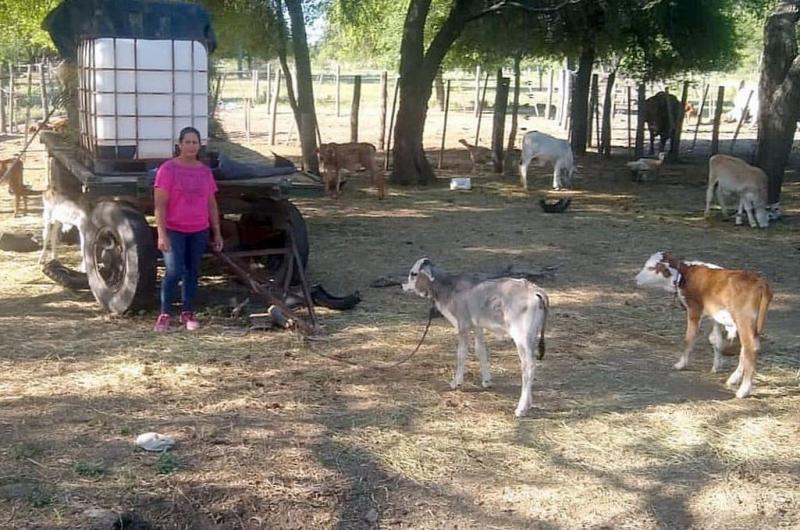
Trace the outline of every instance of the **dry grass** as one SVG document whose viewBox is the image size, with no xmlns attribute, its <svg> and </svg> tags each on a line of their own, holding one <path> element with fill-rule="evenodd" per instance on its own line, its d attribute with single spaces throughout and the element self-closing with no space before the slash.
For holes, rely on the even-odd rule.
<svg viewBox="0 0 800 530">
<path fill-rule="evenodd" d="M 794 177 L 784 188 L 788 219 L 764 232 L 701 219 L 705 169 L 702 160 L 666 167 L 658 184 L 631 184 L 621 157 L 603 162 L 590 155 L 582 159 L 585 177 L 569 211 L 549 216 L 509 178 L 480 177 L 474 192 L 450 192 L 444 180 L 429 189 L 392 189 L 388 200 L 379 203 L 361 175 L 351 179 L 341 200 L 299 201 L 312 235 L 311 276 L 333 292 L 361 291 L 364 301 L 353 312 L 322 312 L 328 340 L 305 342 L 288 333 L 255 332 L 237 338 L 225 332 L 240 323 L 226 318 L 227 297 L 242 291 L 221 282 L 214 264 L 202 293 L 207 306 L 201 333 L 151 334 L 152 314 L 115 319 L 100 314 L 89 293 L 66 293 L 38 272 L 35 254 L 0 253 L 0 374 L 0 528 L 80 528 L 90 526 L 87 508 L 134 509 L 160 529 L 305 528 L 787 528 L 800 526 L 798 420 L 800 363 L 797 207 L 800 189 Z M 391 288 L 368 288 L 376 277 L 401 274 L 422 254 L 453 270 L 493 271 L 508 265 L 557 268 L 540 283 L 550 292 L 554 310 L 548 331 L 548 354 L 537 371 L 532 414 L 519 421 L 512 414 L 519 391 L 519 365 L 510 343 L 490 338 L 495 388 L 482 390 L 472 358 L 464 390 L 449 391 L 456 336 L 443 320 L 437 320 L 416 358 L 387 373 L 334 362 L 317 353 L 369 366 L 395 361 L 415 346 L 425 322 L 426 303 Z M 669 297 L 635 290 L 631 279 L 647 256 L 664 247 L 686 256 L 765 272 L 775 290 L 754 397 L 739 402 L 723 384 L 727 374 L 710 374 L 711 348 L 700 340 L 690 371 L 670 371 L 679 350 L 684 315 Z M 174 436 L 179 444 L 167 457 L 142 453 L 131 444 L 136 434 L 153 430 Z M 0 194 L 0 229 L 37 230 L 37 214 L 12 220 L 10 200 Z M 470 167 L 465 151 L 451 151 L 443 177 L 466 174 Z M 32 173 L 33 186 L 40 189 L 40 175 Z M 66 260 L 77 263 L 73 247 Z"/>
</svg>

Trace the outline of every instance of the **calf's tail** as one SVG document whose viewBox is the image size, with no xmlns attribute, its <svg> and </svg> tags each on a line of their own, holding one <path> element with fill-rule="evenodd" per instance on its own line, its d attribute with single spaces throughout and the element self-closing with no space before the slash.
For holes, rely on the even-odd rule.
<svg viewBox="0 0 800 530">
<path fill-rule="evenodd" d="M 766 283 L 762 288 L 762 290 L 756 326 L 756 333 L 760 336 L 764 327 L 766 319 L 768 307 L 772 299 L 772 292 L 769 286 Z"/>
<path fill-rule="evenodd" d="M 546 322 L 549 310 L 549 298 L 543 290 L 537 290 L 536 295 L 540 300 L 540 308 L 542 312 L 542 316 L 539 341 L 538 342 L 538 360 L 542 360 L 544 357 L 546 349 L 545 340 L 545 334 Z"/>
</svg>

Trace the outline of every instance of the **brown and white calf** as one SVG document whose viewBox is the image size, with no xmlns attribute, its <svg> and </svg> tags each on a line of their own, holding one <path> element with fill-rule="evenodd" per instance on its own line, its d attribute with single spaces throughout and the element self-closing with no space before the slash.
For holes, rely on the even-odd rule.
<svg viewBox="0 0 800 530">
<path fill-rule="evenodd" d="M 382 200 L 385 196 L 386 190 L 385 178 L 382 171 L 378 169 L 376 159 L 376 147 L 370 143 L 356 142 L 348 143 L 322 143 L 318 149 L 318 155 L 323 167 L 326 189 L 329 194 L 335 197 L 339 195 L 341 186 L 339 173 L 343 169 L 352 173 L 363 167 L 369 172 L 373 183 L 377 190 L 378 199 Z"/>
<path fill-rule="evenodd" d="M 79 233 L 81 260 L 79 270 L 85 273 L 86 240 L 93 226 L 87 209 L 79 200 L 75 200 L 56 190 L 51 186 L 42 194 L 43 204 L 43 224 L 42 249 L 39 259 L 39 264 L 43 265 L 46 260 L 48 245 L 50 249 L 50 260 L 57 260 L 57 249 L 61 233 L 69 230 L 73 227 L 77 228 Z"/>
<path fill-rule="evenodd" d="M 741 383 L 736 393 L 737 398 L 747 397 L 752 391 L 757 359 L 760 351 L 760 336 L 764 328 L 768 307 L 772 298 L 772 292 L 766 280 L 753 271 L 725 269 L 715 265 L 693 261 L 683 261 L 666 252 L 657 252 L 650 257 L 636 277 L 637 286 L 649 288 L 660 288 L 672 293 L 676 293 L 687 312 L 687 322 L 684 353 L 673 368 L 680 371 L 687 366 L 703 317 L 708 316 L 714 320 L 714 327 L 708 338 L 714 350 L 713 373 L 722 368 L 722 355 L 738 334 L 741 345 L 738 366 L 728 379 L 726 385 L 731 386 Z"/>
<path fill-rule="evenodd" d="M 489 365 L 489 353 L 485 343 L 484 330 L 503 336 L 509 336 L 515 343 L 520 360 L 522 375 L 522 388 L 515 415 L 519 417 L 525 414 L 532 404 L 532 389 L 535 367 L 534 348 L 538 343 L 538 359 L 542 359 L 545 352 L 544 335 L 547 315 L 549 311 L 549 297 L 544 290 L 528 280 L 507 278 L 485 280 L 475 276 L 459 274 L 449 274 L 435 266 L 428 258 L 421 258 L 414 264 L 409 273 L 407 282 L 402 285 L 402 289 L 433 301 L 439 311 L 457 330 L 458 338 L 456 371 L 450 387 L 454 389 L 463 384 L 465 364 L 469 347 L 470 331 L 475 333 L 475 352 L 479 360 L 482 374 L 482 384 L 484 388 L 491 386 L 491 375 Z"/>
<path fill-rule="evenodd" d="M 717 200 L 724 217 L 729 216 L 724 201 L 725 194 L 736 194 L 740 197 L 736 217 L 736 224 L 742 224 L 742 214 L 746 213 L 750 227 L 768 228 L 769 214 L 767 210 L 767 177 L 763 170 L 749 164 L 738 158 L 718 153 L 710 158 L 709 165 L 708 183 L 704 216 L 708 219 L 710 212 L 710 207 L 716 189 Z"/>
</svg>

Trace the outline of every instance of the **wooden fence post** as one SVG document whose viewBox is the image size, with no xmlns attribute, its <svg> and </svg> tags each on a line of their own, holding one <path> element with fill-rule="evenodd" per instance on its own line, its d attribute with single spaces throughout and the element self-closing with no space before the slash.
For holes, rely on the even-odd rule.
<svg viewBox="0 0 800 530">
<path fill-rule="evenodd" d="M 704 111 L 710 86 L 710 84 L 706 84 L 704 90 L 701 102 L 700 109 L 697 115 L 697 119 L 696 121 L 693 141 L 691 146 L 690 151 L 693 151 L 695 147 L 697 139 L 700 124 L 702 119 L 702 115 Z"/>
<path fill-rule="evenodd" d="M 476 132 L 474 144 L 479 146 L 480 130 L 482 117 L 485 98 L 488 83 L 489 73 L 490 72 L 486 72 L 485 78 L 481 97 L 479 102 L 476 127 Z"/>
<path fill-rule="evenodd" d="M 632 105 L 631 90 L 631 86 L 627 85 L 626 89 L 627 93 L 627 147 L 629 150 L 632 146 L 631 123 Z"/>
<path fill-rule="evenodd" d="M 271 63 L 267 63 L 266 68 L 266 81 L 267 85 L 266 94 L 266 99 L 267 115 L 271 114 L 272 89 L 272 74 Z"/>
<path fill-rule="evenodd" d="M 6 112 L 6 99 L 4 90 L 5 84 L 2 74 L 3 66 L 0 62 L 0 132 L 4 133 L 8 132 L 8 126 Z"/>
<path fill-rule="evenodd" d="M 506 77 L 502 77 L 502 69 L 498 69 L 494 109 L 492 139 L 491 144 L 494 157 L 493 163 L 495 173 L 502 173 L 503 169 L 503 155 L 504 129 L 508 99 L 508 95 L 510 83 L 510 78 Z"/>
<path fill-rule="evenodd" d="M 280 92 L 281 78 L 281 70 L 276 68 L 276 75 L 274 95 L 273 96 L 271 110 L 271 118 L 270 141 L 270 145 L 275 145 L 276 135 L 276 122 L 277 106 Z"/>
<path fill-rule="evenodd" d="M 387 139 L 387 146 L 385 156 L 384 165 L 384 169 L 387 170 L 389 169 L 389 160 L 391 148 L 392 137 L 395 113 L 396 113 L 396 105 L 398 97 L 399 87 L 399 78 L 397 78 L 395 83 L 393 101 L 392 109 L 390 117 L 389 132 Z"/>
<path fill-rule="evenodd" d="M 481 69 L 480 65 L 476 66 L 475 81 L 474 106 L 473 111 L 476 118 L 481 111 L 480 96 L 480 89 Z"/>
<path fill-rule="evenodd" d="M 24 130 L 26 144 L 29 136 L 29 131 L 31 123 L 31 107 L 32 85 L 32 70 L 33 65 L 29 63 L 27 66 L 27 82 L 26 99 L 25 106 L 26 110 L 25 117 L 25 132 Z"/>
<path fill-rule="evenodd" d="M 593 127 L 593 120 L 597 110 L 598 88 L 598 74 L 594 73 L 591 78 L 590 95 L 587 120 L 587 137 L 586 139 L 588 147 L 592 147 Z"/>
<path fill-rule="evenodd" d="M 9 62 L 9 132 L 17 133 L 17 127 L 15 117 L 15 112 L 16 108 L 15 101 L 15 90 L 14 67 L 13 62 Z"/>
<path fill-rule="evenodd" d="M 642 157 L 644 153 L 644 111 L 646 95 L 646 88 L 644 83 L 640 83 L 638 86 L 637 105 L 637 126 L 635 139 L 634 158 L 637 159 Z"/>
<path fill-rule="evenodd" d="M 553 99 L 554 77 L 554 72 L 552 68 L 549 71 L 549 82 L 548 86 L 547 107 L 545 113 L 546 119 L 550 120 L 554 119 L 555 115 L 551 110 L 552 106 Z"/>
<path fill-rule="evenodd" d="M 361 76 L 359 75 L 354 76 L 353 97 L 351 106 L 350 121 L 351 128 L 350 139 L 351 142 L 357 142 L 358 140 L 359 112 L 361 91 Z"/>
<path fill-rule="evenodd" d="M 43 111 L 43 118 L 49 115 L 49 105 L 47 93 L 45 66 L 44 58 L 39 66 L 40 76 L 40 89 L 41 103 Z"/>
<path fill-rule="evenodd" d="M 714 115 L 711 150 L 711 155 L 717 154 L 719 151 L 719 129 L 724 100 L 725 87 L 721 84 L 718 88 L 718 95 Z"/>
<path fill-rule="evenodd" d="M 748 114 L 749 110 L 749 104 L 754 93 L 752 89 L 749 92 L 744 108 L 742 112 L 735 131 L 731 144 L 730 149 L 730 153 L 733 154 L 734 152 L 735 144 L 736 144 L 739 132 L 745 118 Z M 754 120 L 757 117 L 753 117 Z"/>
<path fill-rule="evenodd" d="M 385 146 L 385 133 L 388 92 L 388 73 L 384 70 L 380 76 L 380 88 L 379 90 L 380 94 L 379 117 L 379 132 L 378 147 L 380 151 L 383 151 Z"/>
<path fill-rule="evenodd" d="M 341 66 L 337 63 L 336 67 L 335 76 L 336 92 L 335 90 L 336 113 L 336 117 L 340 117 L 340 98 L 341 92 L 340 94 L 341 82 Z"/>
<path fill-rule="evenodd" d="M 683 85 L 679 111 L 675 125 L 675 135 L 671 142 L 669 156 L 670 161 L 675 161 L 679 158 L 681 140 L 686 104 L 688 97 L 688 89 L 689 83 L 688 81 L 684 81 Z"/>
<path fill-rule="evenodd" d="M 439 158 L 438 163 L 438 169 L 442 168 L 444 152 L 446 137 L 447 123 L 449 110 L 449 103 L 451 84 L 451 80 L 448 79 L 446 83 L 445 96 L 444 113 L 442 135 L 441 145 Z"/>
</svg>

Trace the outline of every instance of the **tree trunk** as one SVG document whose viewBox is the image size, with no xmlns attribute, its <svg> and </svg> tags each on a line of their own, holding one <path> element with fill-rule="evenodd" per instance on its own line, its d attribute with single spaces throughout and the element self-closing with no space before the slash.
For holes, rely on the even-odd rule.
<svg viewBox="0 0 800 530">
<path fill-rule="evenodd" d="M 403 185 L 429 184 L 434 179 L 434 173 L 424 153 L 423 142 L 424 123 L 435 76 L 447 51 L 473 15 L 472 8 L 481 9 L 482 3 L 456 0 L 446 19 L 425 51 L 424 28 L 432 0 L 410 0 L 405 18 L 400 53 L 401 53 L 399 86 L 400 100 L 394 134 L 392 183 Z"/>
<path fill-rule="evenodd" d="M 762 168 L 768 176 L 768 203 L 774 204 L 779 202 L 784 173 L 790 153 L 797 121 L 800 116 L 800 60 L 797 43 L 796 26 L 800 17 L 800 8 L 795 1 L 782 1 L 772 12 L 767 19 L 764 30 L 764 44 L 759 91 L 758 137 L 757 142 L 756 165 Z"/>
<path fill-rule="evenodd" d="M 434 173 L 425 155 L 422 142 L 428 102 L 431 94 L 431 82 L 425 83 L 414 77 L 402 77 L 398 80 L 400 93 L 400 99 L 394 133 L 393 158 L 394 163 L 391 178 L 391 182 L 402 185 L 426 185 L 432 182 L 434 178 Z"/>
<path fill-rule="evenodd" d="M 509 137 L 508 140 L 508 152 L 515 148 L 515 144 L 518 125 L 518 115 L 519 103 L 520 87 L 521 73 L 520 69 L 521 55 L 515 55 L 513 64 L 514 76 L 514 88 L 512 104 L 512 113 Z M 541 66 L 540 68 L 540 82 L 541 80 Z"/>
<path fill-rule="evenodd" d="M 297 80 L 297 103 L 299 118 L 297 123 L 303 158 L 303 163 L 307 171 L 318 174 L 319 170 L 317 155 L 316 130 L 316 119 L 313 89 L 313 82 L 301 0 L 285 0 L 291 23 L 293 48 Z M 289 80 L 287 78 L 287 89 Z"/>
<path fill-rule="evenodd" d="M 573 93 L 571 113 L 571 131 L 570 129 L 571 143 L 574 154 L 578 155 L 585 154 L 587 141 L 589 97 L 592 67 L 594 62 L 595 54 L 595 50 L 593 45 L 587 45 L 583 47 L 579 60 L 579 64 Z"/>
</svg>

